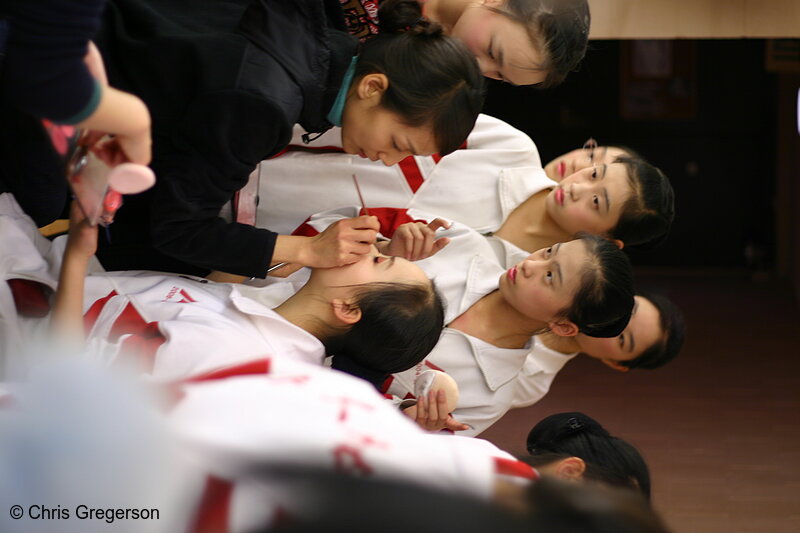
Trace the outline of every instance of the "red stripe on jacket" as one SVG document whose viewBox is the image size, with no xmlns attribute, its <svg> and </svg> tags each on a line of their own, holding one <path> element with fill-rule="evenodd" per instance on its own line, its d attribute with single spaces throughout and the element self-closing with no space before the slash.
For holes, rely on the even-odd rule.
<svg viewBox="0 0 800 533">
<path fill-rule="evenodd" d="M 398 227 L 405 223 L 414 222 L 421 222 L 426 223 L 427 221 L 412 218 L 408 213 L 408 209 L 404 208 L 372 207 L 368 207 L 369 214 L 378 218 L 380 226 L 380 233 L 387 237 L 391 238 Z M 291 235 L 310 236 L 314 236 L 320 233 L 310 222 L 310 216 L 306 221 L 295 229 Z M 366 215 L 364 208 L 359 211 L 359 216 Z"/>
<path fill-rule="evenodd" d="M 228 526 L 233 485 L 229 482 L 212 476 L 208 476 L 198 508 L 196 518 L 188 532 L 193 533 L 228 533 Z"/>
<path fill-rule="evenodd" d="M 498 474 L 535 480 L 535 479 L 539 479 L 539 474 L 533 467 L 521 461 L 497 457 L 494 457 L 495 469 Z"/>
</svg>

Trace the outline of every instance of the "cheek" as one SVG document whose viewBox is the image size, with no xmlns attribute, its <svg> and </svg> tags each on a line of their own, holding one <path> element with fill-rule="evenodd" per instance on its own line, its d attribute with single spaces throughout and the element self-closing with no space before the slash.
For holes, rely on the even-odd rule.
<svg viewBox="0 0 800 533">
<path fill-rule="evenodd" d="M 616 337 L 612 338 L 591 338 L 585 347 L 594 357 L 612 359 L 616 354 L 614 347 L 614 343 L 619 341 Z"/>
</svg>

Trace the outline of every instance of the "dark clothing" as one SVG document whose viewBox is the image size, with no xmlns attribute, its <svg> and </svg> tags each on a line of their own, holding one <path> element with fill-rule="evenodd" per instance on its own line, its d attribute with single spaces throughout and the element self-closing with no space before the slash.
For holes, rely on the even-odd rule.
<svg viewBox="0 0 800 533">
<path fill-rule="evenodd" d="M 0 18 L 6 19 L 9 25 L 2 79 L 2 99 L 11 103 L 19 110 L 38 118 L 47 118 L 54 122 L 77 123 L 88 117 L 96 106 L 97 87 L 84 62 L 88 44 L 99 27 L 105 0 L 11 0 L 0 3 Z"/>
<path fill-rule="evenodd" d="M 162 253 L 201 269 L 214 269 L 241 275 L 265 277 L 277 235 L 267 230 L 221 220 L 218 210 L 246 183 L 249 175 L 259 162 L 275 154 L 289 142 L 293 125 L 298 122 L 308 131 L 323 131 L 331 126 L 326 119 L 358 42 L 346 34 L 338 0 L 111 0 L 98 41 L 106 62 L 111 84 L 142 97 L 153 117 L 153 164 L 158 181 L 151 193 L 127 199 L 111 228 L 112 246 L 98 252 L 106 268 L 158 268 L 159 255 L 148 245 L 148 239 Z M 197 273 L 197 268 L 178 266 L 174 262 L 161 269 Z"/>
<path fill-rule="evenodd" d="M 99 101 L 100 89 L 84 63 L 88 43 L 99 27 L 105 0 L 10 0 L 0 3 L 0 14 L 5 30 L 0 37 L 0 167 L 0 191 L 12 192 L 23 210 L 41 227 L 62 216 L 68 196 L 63 161 L 54 150 L 48 136 L 40 124 L 43 117 L 55 122 L 74 124 L 83 121 L 94 112 Z"/>
</svg>

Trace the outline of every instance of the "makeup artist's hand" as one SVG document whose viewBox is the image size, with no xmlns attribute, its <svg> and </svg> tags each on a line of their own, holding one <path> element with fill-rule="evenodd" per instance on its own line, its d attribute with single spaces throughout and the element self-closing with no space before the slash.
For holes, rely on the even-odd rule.
<svg viewBox="0 0 800 533">
<path fill-rule="evenodd" d="M 422 260 L 435 254 L 451 241 L 446 237 L 436 239 L 436 231 L 441 228 L 449 229 L 450 223 L 441 218 L 437 218 L 428 224 L 421 222 L 412 222 L 401 225 L 395 230 L 392 240 L 378 248 L 386 255 L 402 257 L 411 261 Z"/>
<path fill-rule="evenodd" d="M 371 245 L 375 243 L 380 226 L 378 218 L 374 216 L 362 216 L 340 220 L 331 225 L 321 233 L 313 237 L 309 238 L 305 256 L 300 263 L 307 266 L 327 268 L 341 266 L 354 263 L 372 250 Z"/>
</svg>

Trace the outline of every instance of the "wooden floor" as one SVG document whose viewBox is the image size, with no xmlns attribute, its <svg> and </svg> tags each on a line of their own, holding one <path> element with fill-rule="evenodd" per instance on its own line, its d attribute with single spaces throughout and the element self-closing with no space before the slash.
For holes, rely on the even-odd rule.
<svg viewBox="0 0 800 533">
<path fill-rule="evenodd" d="M 602 364 L 585 357 L 576 358 L 560 373 L 547 397 L 533 407 L 512 411 L 482 436 L 515 453 L 524 453 L 524 439 L 533 423 L 552 412 L 579 410 L 595 417 L 613 433 L 630 441 L 641 450 L 652 470 L 654 504 L 676 532 L 711 533 L 795 533 L 800 531 L 800 312 L 787 286 L 775 281 L 753 282 L 745 272 L 641 273 L 638 281 L 663 288 L 684 311 L 690 328 L 684 352 L 671 364 L 656 371 L 641 370 L 622 374 L 609 370 Z"/>
</svg>

